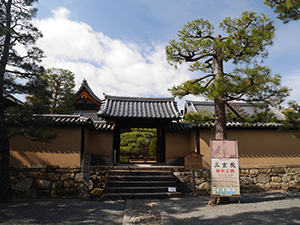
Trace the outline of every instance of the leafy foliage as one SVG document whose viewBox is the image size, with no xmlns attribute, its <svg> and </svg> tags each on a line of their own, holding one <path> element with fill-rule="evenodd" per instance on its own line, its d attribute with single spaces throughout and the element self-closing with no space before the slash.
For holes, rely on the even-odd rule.
<svg viewBox="0 0 300 225">
<path fill-rule="evenodd" d="M 299 131 L 300 129 L 300 105 L 295 102 L 296 101 L 292 101 L 288 103 L 289 105 L 289 107 L 282 112 L 285 114 L 286 118 L 284 125 L 285 130 L 286 129 L 291 128 L 298 128 Z M 300 139 L 300 134 L 293 135 L 299 139 Z"/>
<path fill-rule="evenodd" d="M 47 84 L 45 87 L 46 89 L 42 90 L 45 92 L 43 96 L 39 95 L 37 97 L 36 93 L 30 93 L 27 98 L 27 102 L 32 104 L 37 102 L 42 103 L 48 108 L 43 112 L 45 113 L 49 112 L 52 114 L 68 114 L 72 112 L 73 108 L 73 104 L 76 98 L 74 89 L 75 85 L 75 75 L 71 71 L 63 69 L 52 68 L 46 70 L 42 75 L 40 82 Z"/>
<path fill-rule="evenodd" d="M 264 3 L 265 4 L 269 6 L 269 7 L 273 9 L 274 13 L 278 14 L 277 18 L 281 20 L 285 23 L 288 23 L 293 20 L 299 20 L 300 18 L 300 1 L 298 0 L 265 0 Z"/>
<path fill-rule="evenodd" d="M 8 135 L 10 138 L 17 135 L 24 136 L 34 141 L 50 142 L 52 140 L 57 136 L 43 129 L 52 122 L 42 117 L 37 116 L 36 114 L 40 114 L 49 113 L 49 91 L 47 90 L 48 84 L 45 79 L 36 79 L 30 86 L 30 97 L 26 96 L 27 100 L 22 106 L 19 105 L 11 107 L 6 107 L 5 112 L 6 122 L 8 131 Z"/>
<path fill-rule="evenodd" d="M 122 134 L 121 135 L 120 150 L 122 155 L 129 155 L 131 154 L 136 156 L 145 154 L 143 152 L 144 149 L 148 149 L 150 154 L 151 155 L 156 154 L 156 130 L 154 129 L 142 129 L 134 128 L 130 130 L 132 131 L 120 133 Z"/>
</svg>

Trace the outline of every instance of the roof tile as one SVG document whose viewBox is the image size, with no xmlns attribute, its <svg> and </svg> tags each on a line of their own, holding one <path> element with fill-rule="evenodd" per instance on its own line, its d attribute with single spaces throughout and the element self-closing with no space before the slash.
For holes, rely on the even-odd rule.
<svg viewBox="0 0 300 225">
<path fill-rule="evenodd" d="M 177 120 L 180 119 L 180 114 L 175 101 L 174 98 L 144 98 L 126 97 L 112 96 L 106 95 L 104 103 L 97 114 L 105 118 L 106 117 L 111 117 L 134 118 L 143 118 L 160 119 L 164 118 L 165 119 L 173 119 Z"/>
</svg>

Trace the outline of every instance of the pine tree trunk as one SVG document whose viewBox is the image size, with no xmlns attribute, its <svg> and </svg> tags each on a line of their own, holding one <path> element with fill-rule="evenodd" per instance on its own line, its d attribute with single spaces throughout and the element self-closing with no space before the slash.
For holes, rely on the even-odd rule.
<svg viewBox="0 0 300 225">
<path fill-rule="evenodd" d="M 223 101 L 219 99 L 215 99 L 215 135 L 215 139 L 227 139 L 226 122 L 225 104 L 224 101 Z"/>
<path fill-rule="evenodd" d="M 12 191 L 10 182 L 9 163 L 10 154 L 9 149 L 9 142 L 7 133 L 4 126 L 1 125 L 0 132 L 0 202 L 10 202 L 12 198 Z"/>
<path fill-rule="evenodd" d="M 225 139 L 227 138 L 226 125 L 225 103 L 222 97 L 223 96 L 219 96 L 214 99 L 215 111 L 215 139 Z M 216 51 L 216 55 L 213 60 L 214 66 L 215 81 L 215 85 L 220 85 L 218 81 L 221 76 L 223 76 L 223 62 L 220 56 L 222 52 Z"/>
<path fill-rule="evenodd" d="M 0 202 L 7 202 L 11 201 L 12 193 L 10 182 L 9 165 L 10 156 L 9 147 L 9 141 L 7 132 L 5 124 L 4 103 L 3 90 L 5 69 L 8 61 L 10 44 L 10 36 L 11 14 L 11 8 L 12 0 L 8 0 L 6 7 L 6 14 L 7 19 L 5 32 L 5 39 L 4 46 L 0 61 Z"/>
</svg>

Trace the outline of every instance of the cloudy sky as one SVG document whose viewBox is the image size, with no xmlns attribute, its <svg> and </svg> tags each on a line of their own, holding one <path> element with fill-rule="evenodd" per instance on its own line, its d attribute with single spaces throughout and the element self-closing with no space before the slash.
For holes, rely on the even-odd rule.
<svg viewBox="0 0 300 225">
<path fill-rule="evenodd" d="M 37 7 L 39 11 L 34 23 L 43 32 L 43 38 L 38 39 L 38 45 L 45 53 L 47 57 L 43 60 L 43 64 L 47 69 L 52 67 L 67 69 L 75 74 L 76 89 L 80 86 L 81 81 L 85 78 L 93 90 L 102 99 L 102 93 L 113 95 L 149 97 L 162 97 L 171 96 L 168 88 L 201 75 L 199 72 L 189 72 L 186 65 L 182 65 L 176 70 L 166 62 L 165 47 L 171 39 L 177 39 L 177 33 L 186 23 L 198 18 L 207 19 L 217 27 L 221 20 L 226 16 L 238 17 L 243 10 L 263 12 L 273 19 L 277 28 L 274 44 L 269 50 L 269 56 L 265 63 L 271 68 L 274 73 L 280 73 L 283 78 L 283 84 L 293 89 L 290 99 L 300 101 L 300 21 L 284 24 L 276 18 L 270 9 L 262 4 L 263 0 L 158 0 L 50 0 L 39 0 Z M 196 99 L 188 95 L 187 99 Z M 178 104 L 182 106 L 182 99 Z"/>
</svg>

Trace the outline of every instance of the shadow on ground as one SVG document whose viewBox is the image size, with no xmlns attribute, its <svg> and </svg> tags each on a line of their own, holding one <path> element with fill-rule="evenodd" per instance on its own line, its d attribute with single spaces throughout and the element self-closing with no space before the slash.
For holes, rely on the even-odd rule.
<svg viewBox="0 0 300 225">
<path fill-rule="evenodd" d="M 19 199 L 9 203 L 0 203 L 0 224 L 122 224 L 125 202 L 123 201 L 86 201 L 75 199 Z"/>
<path fill-rule="evenodd" d="M 202 196 L 194 198 L 190 197 L 166 200 L 162 200 L 163 205 L 168 213 L 170 218 L 174 225 L 181 224 L 188 225 L 197 224 L 244 224 L 249 225 L 256 224 L 254 225 L 271 224 L 300 224 L 300 193 L 263 193 L 257 194 L 245 194 L 241 196 L 241 205 L 237 204 L 238 200 L 237 198 L 231 198 L 232 204 L 220 205 L 212 207 L 207 204 L 211 196 Z"/>
</svg>

